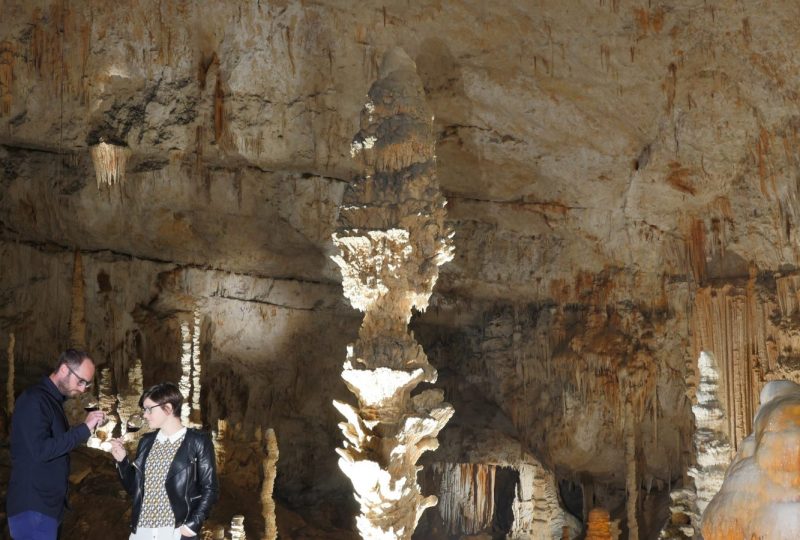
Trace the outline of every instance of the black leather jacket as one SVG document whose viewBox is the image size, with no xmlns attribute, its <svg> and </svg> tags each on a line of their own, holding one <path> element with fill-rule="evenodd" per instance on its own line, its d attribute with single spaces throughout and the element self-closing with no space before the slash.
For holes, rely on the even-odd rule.
<svg viewBox="0 0 800 540">
<path fill-rule="evenodd" d="M 213 444 L 208 434 L 189 428 L 177 452 L 166 476 L 166 490 L 175 519 L 175 528 L 185 525 L 197 534 L 199 538 L 203 522 L 207 519 L 212 505 L 218 499 L 218 485 Z M 156 437 L 156 431 L 144 435 L 140 440 L 135 458 L 132 463 L 127 457 L 116 464 L 121 481 L 125 489 L 134 498 L 131 519 L 131 530 L 135 533 L 137 529 L 144 492 L 144 478 L 145 462 Z"/>
</svg>

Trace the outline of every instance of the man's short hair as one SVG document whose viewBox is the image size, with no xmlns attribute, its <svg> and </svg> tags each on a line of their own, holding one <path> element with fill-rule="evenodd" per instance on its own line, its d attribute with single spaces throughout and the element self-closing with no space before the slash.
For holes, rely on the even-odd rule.
<svg viewBox="0 0 800 540">
<path fill-rule="evenodd" d="M 180 419 L 182 403 L 184 399 L 177 386 L 170 382 L 156 384 L 145 390 L 139 400 L 139 406 L 143 407 L 144 400 L 149 398 L 153 402 L 158 405 L 164 405 L 168 403 L 172 406 L 172 414 Z"/>
<path fill-rule="evenodd" d="M 65 364 L 70 368 L 74 370 L 78 368 L 82 363 L 84 359 L 88 359 L 89 361 L 93 361 L 86 351 L 70 348 L 61 353 L 59 357 L 54 371 L 58 371 L 61 365 Z"/>
</svg>

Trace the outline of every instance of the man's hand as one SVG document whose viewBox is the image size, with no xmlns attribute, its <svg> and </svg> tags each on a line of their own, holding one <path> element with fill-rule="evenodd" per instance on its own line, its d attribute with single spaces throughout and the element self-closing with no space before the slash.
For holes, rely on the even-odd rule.
<svg viewBox="0 0 800 540">
<path fill-rule="evenodd" d="M 92 431 L 103 421 L 105 417 L 105 413 L 102 411 L 93 411 L 88 413 L 84 422 L 86 424 L 90 431 Z"/>
<path fill-rule="evenodd" d="M 110 438 L 111 448 L 111 453 L 114 458 L 117 462 L 121 462 L 127 456 L 127 452 L 124 447 L 122 438 Z"/>
</svg>

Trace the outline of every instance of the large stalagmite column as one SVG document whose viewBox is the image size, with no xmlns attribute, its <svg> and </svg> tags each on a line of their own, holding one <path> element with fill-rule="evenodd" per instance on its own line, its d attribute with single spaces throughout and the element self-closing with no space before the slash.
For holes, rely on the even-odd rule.
<svg viewBox="0 0 800 540">
<path fill-rule="evenodd" d="M 359 402 L 357 406 L 333 402 L 346 419 L 340 426 L 345 436 L 344 447 L 337 450 L 341 457 L 339 465 L 352 481 L 360 507 L 356 525 L 364 539 L 410 538 L 423 511 L 437 502 L 435 496 L 423 497 L 417 482 L 417 460 L 423 452 L 438 447 L 437 434 L 453 414 L 453 408 L 443 401 L 443 391 L 429 388 L 412 397 L 411 392 L 420 382 L 435 383 L 437 373 L 407 327 L 414 309 L 425 310 L 438 274 L 438 267 L 452 258 L 451 234 L 445 225 L 445 203 L 436 180 L 432 118 L 414 62 L 400 49 L 388 52 L 361 116 L 361 129 L 353 144 L 353 154 L 361 159 L 365 173 L 347 191 L 341 210 L 341 228 L 332 238 L 340 254 L 333 258 L 342 270 L 344 293 L 354 307 L 366 313 L 356 343 L 349 346 L 342 377 Z"/>
</svg>

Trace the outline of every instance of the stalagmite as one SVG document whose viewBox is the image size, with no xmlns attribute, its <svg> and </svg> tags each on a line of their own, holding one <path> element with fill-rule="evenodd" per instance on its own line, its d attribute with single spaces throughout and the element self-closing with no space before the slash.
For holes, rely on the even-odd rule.
<svg viewBox="0 0 800 540">
<path fill-rule="evenodd" d="M 110 186 L 124 179 L 127 161 L 131 151 L 126 147 L 101 142 L 98 144 L 90 147 L 91 156 L 95 169 L 98 188 L 102 187 L 103 185 Z"/>
<path fill-rule="evenodd" d="M 217 470 L 221 474 L 224 470 L 226 459 L 226 448 L 224 443 L 226 439 L 226 435 L 228 428 L 228 422 L 224 419 L 217 419 L 217 429 L 214 431 L 212 440 L 214 445 Z"/>
<path fill-rule="evenodd" d="M 140 412 L 138 401 L 143 391 L 142 360 L 137 358 L 133 364 L 128 370 L 126 379 L 127 383 L 127 387 L 120 393 L 117 399 L 118 403 L 117 406 L 118 416 L 120 420 L 123 434 L 127 433 L 127 421 L 132 416 Z M 126 440 L 132 441 L 137 439 L 141 436 L 142 432 L 135 432 L 127 435 Z"/>
<path fill-rule="evenodd" d="M 686 485 L 670 493 L 671 503 L 670 508 L 671 516 L 661 532 L 659 538 L 699 538 L 701 517 L 707 505 L 722 486 L 726 469 L 731 462 L 732 448 L 727 434 L 728 422 L 719 397 L 719 368 L 713 354 L 702 350 L 697 361 L 697 368 L 699 379 L 695 393 L 696 401 L 692 408 L 695 420 L 695 432 L 693 438 L 696 464 L 689 468 L 688 475 L 693 478 L 693 485 Z"/>
<path fill-rule="evenodd" d="M 80 252 L 76 249 L 74 253 L 74 258 L 72 282 L 72 303 L 70 315 L 70 345 L 75 348 L 82 350 L 86 348 L 86 330 L 85 307 L 85 286 L 82 259 Z"/>
<path fill-rule="evenodd" d="M 277 531 L 275 511 L 275 504 L 272 496 L 276 474 L 276 466 L 279 456 L 279 451 L 274 429 L 267 429 L 265 439 L 265 446 L 267 455 L 263 461 L 263 469 L 264 479 L 262 485 L 261 497 L 262 513 L 264 519 L 265 525 L 263 540 L 275 540 L 277 537 Z"/>
<path fill-rule="evenodd" d="M 627 497 L 626 501 L 628 533 L 629 540 L 638 540 L 638 522 L 637 515 L 638 485 L 636 462 L 637 458 L 636 451 L 636 431 L 634 423 L 633 408 L 631 402 L 625 402 L 625 454 L 627 466 L 626 473 L 626 485 Z"/>
<path fill-rule="evenodd" d="M 736 538 L 791 539 L 800 538 L 800 438 L 800 385 L 786 380 L 767 382 L 760 395 L 761 404 L 753 422 L 755 431 L 743 441 L 728 470 L 722 487 L 709 504 L 702 518 L 702 535 L 705 540 L 727 540 Z"/>
<path fill-rule="evenodd" d="M 589 513 L 587 523 L 587 530 L 585 540 L 612 540 L 611 529 L 610 516 L 608 511 L 602 508 L 594 508 Z"/>
<path fill-rule="evenodd" d="M 353 155 L 361 158 L 366 171 L 347 191 L 340 215 L 342 226 L 332 237 L 339 253 L 333 258 L 342 271 L 344 293 L 354 307 L 365 312 L 357 343 L 349 346 L 342 377 L 359 402 L 357 406 L 333 402 L 347 421 L 340 424 L 345 439 L 338 464 L 352 482 L 360 508 L 356 526 L 364 539 L 410 538 L 423 511 L 437 502 L 436 496 L 423 497 L 417 482 L 417 460 L 423 452 L 438 448 L 437 434 L 454 413 L 440 390 L 428 389 L 412 397 L 411 392 L 420 382 L 435 383 L 438 374 L 407 328 L 413 308 L 424 311 L 438 276 L 438 266 L 452 259 L 451 233 L 444 224 L 445 202 L 438 189 L 431 116 L 414 62 L 400 49 L 387 52 L 380 70 L 380 79 L 372 85 L 361 119 L 361 130 L 352 144 Z"/>
<path fill-rule="evenodd" d="M 232 517 L 230 528 L 231 536 L 231 540 L 245 540 L 246 536 L 244 526 L 244 516 L 240 515 L 236 515 Z"/>
<path fill-rule="evenodd" d="M 693 477 L 697 495 L 696 502 L 698 510 L 701 515 L 713 497 L 720 489 L 724 481 L 725 471 L 732 461 L 732 449 L 727 433 L 727 420 L 717 395 L 719 378 L 718 371 L 713 355 L 703 352 L 698 360 L 700 379 L 697 394 L 697 403 L 691 407 L 695 418 L 696 430 L 694 436 L 694 442 L 697 464 L 689 469 L 689 475 Z"/>
<path fill-rule="evenodd" d="M 6 387 L 7 397 L 7 402 L 6 411 L 9 417 L 10 417 L 13 412 L 15 400 L 14 385 L 15 368 L 14 363 L 15 334 L 12 331 L 9 335 L 9 343 L 7 351 L 8 367 L 8 374 Z"/>
<path fill-rule="evenodd" d="M 512 505 L 514 520 L 509 536 L 509 540 L 526 540 L 532 538 L 553 538 L 566 527 L 570 530 L 574 537 L 580 530 L 580 525 L 577 520 L 566 512 L 560 505 L 557 483 L 554 473 L 533 460 L 531 456 L 527 456 L 531 458 L 529 463 L 520 463 L 516 465 L 519 475 L 519 482 L 515 489 L 515 495 Z"/>
</svg>

